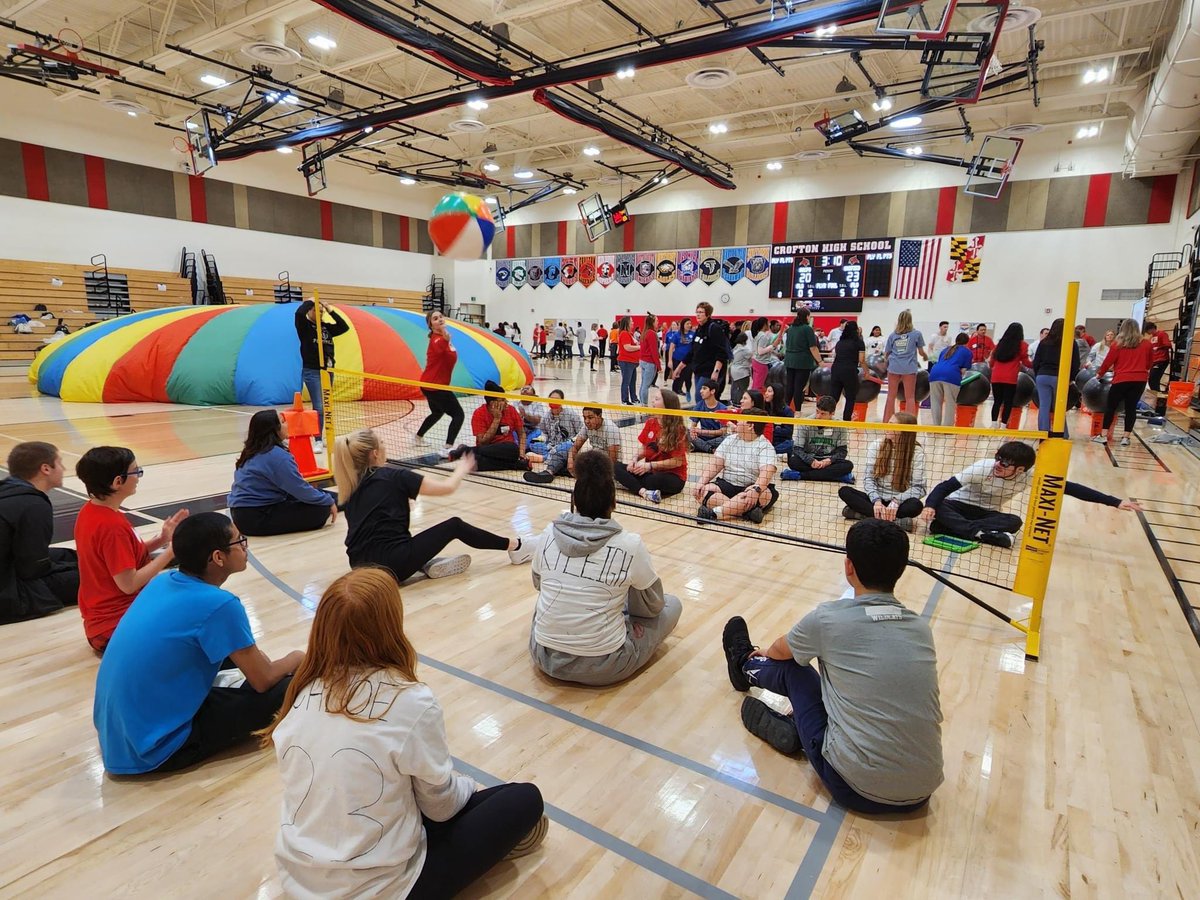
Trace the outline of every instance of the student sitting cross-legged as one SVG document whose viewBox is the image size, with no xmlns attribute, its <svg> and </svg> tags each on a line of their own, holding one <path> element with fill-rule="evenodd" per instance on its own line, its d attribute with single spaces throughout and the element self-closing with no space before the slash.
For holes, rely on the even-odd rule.
<svg viewBox="0 0 1200 900">
<path fill-rule="evenodd" d="M 743 516 L 754 524 L 762 523 L 765 514 L 778 501 L 778 491 L 772 481 L 776 472 L 778 460 L 773 447 L 763 436 L 765 422 L 740 420 L 734 423 L 734 433 L 725 439 L 716 450 L 714 459 L 702 476 L 695 492 L 700 504 L 697 516 L 700 520 L 723 520 Z M 761 409 L 751 408 L 744 413 L 753 416 L 765 415 Z"/>
<path fill-rule="evenodd" d="M 845 505 L 843 516 L 849 519 L 876 518 L 894 522 L 907 531 L 913 531 L 915 517 L 922 513 L 923 505 L 921 500 L 926 488 L 925 459 L 923 450 L 913 431 L 893 431 L 870 445 L 862 472 L 864 491 L 847 486 L 839 489 L 838 495 Z M 916 417 L 909 413 L 895 413 L 890 421 L 895 424 L 916 424 Z"/>
<path fill-rule="evenodd" d="M 248 553 L 247 540 L 226 516 L 210 511 L 189 517 L 176 528 L 172 540 L 179 569 L 158 575 L 138 595 L 113 634 L 98 671 L 93 715 L 106 771 L 117 775 L 180 770 L 235 746 L 269 724 L 282 705 L 289 677 L 305 657 L 299 650 L 273 661 L 256 645 L 247 614 L 238 597 L 221 587 L 230 576 L 246 570 Z M 213 682 L 227 657 L 246 677 L 241 687 L 213 687 Z"/>
<path fill-rule="evenodd" d="M 450 461 L 456 461 L 468 452 L 473 452 L 478 470 L 482 472 L 510 469 L 527 470 L 531 462 L 541 462 L 541 455 L 528 453 L 524 425 L 521 415 L 509 404 L 505 397 L 489 397 L 471 416 L 471 427 L 476 442 L 474 448 L 461 444 L 448 454 Z M 493 381 L 487 381 L 484 388 L 488 392 L 502 393 L 501 387 Z"/>
<path fill-rule="evenodd" d="M 545 469 L 540 472 L 526 472 L 523 477 L 525 481 L 536 484 L 549 484 L 559 475 L 564 473 L 574 476 L 575 459 L 585 445 L 590 444 L 591 449 L 604 452 L 614 464 L 619 460 L 620 439 L 619 432 L 613 421 L 604 419 L 602 410 L 596 407 L 584 407 L 582 411 L 583 427 L 574 437 L 573 441 L 565 453 L 559 448 L 554 449 L 545 460 Z"/>
<path fill-rule="evenodd" d="M 283 894 L 290 898 L 451 898 L 503 860 L 529 854 L 541 844 L 548 830 L 541 793 L 533 783 L 508 783 L 484 789 L 472 777 L 455 772 L 440 704 L 417 674 L 418 655 L 405 632 L 404 607 L 396 582 L 382 569 L 367 566 L 342 575 L 326 589 L 316 609 L 304 661 L 291 680 L 280 715 L 263 733 L 263 743 L 275 749 L 283 792 L 275 852 Z"/>
<path fill-rule="evenodd" d="M 537 543 L 532 570 L 534 585 L 539 591 L 530 640 L 530 653 L 536 665 L 550 677 L 590 685 L 608 685 L 629 677 L 645 665 L 678 622 L 682 609 L 678 597 L 666 595 L 641 536 L 627 532 L 612 517 L 616 501 L 612 463 L 604 453 L 588 450 L 576 457 L 572 509 L 550 524 Z"/>
<path fill-rule="evenodd" d="M 848 445 L 848 430 L 844 427 L 837 427 L 817 425 L 800 425 L 795 428 L 792 450 L 788 454 L 788 468 L 780 476 L 785 480 L 830 481 L 852 481 L 853 462 L 847 459 Z M 813 417 L 820 420 L 831 420 L 836 407 L 836 399 L 829 396 L 822 396 L 817 399 Z"/>
<path fill-rule="evenodd" d="M 649 417 L 638 438 L 640 447 L 638 458 L 628 466 L 618 461 L 613 463 L 615 478 L 622 486 L 655 504 L 660 503 L 664 497 L 670 497 L 682 493 L 687 480 L 688 432 L 682 416 L 665 415 Z M 681 405 L 677 394 L 667 389 L 652 388 L 649 397 L 651 406 L 658 409 L 679 410 Z"/>
<path fill-rule="evenodd" d="M 529 445 L 531 450 L 546 457 L 556 450 L 567 454 L 573 440 L 584 428 L 582 416 L 576 407 L 563 405 L 560 401 L 565 397 L 561 389 L 554 389 L 549 394 L 540 419 L 539 435 Z"/>
<path fill-rule="evenodd" d="M 698 390 L 699 398 L 694 410 L 702 415 L 693 417 L 693 424 L 690 430 L 690 444 L 693 451 L 712 454 L 731 432 L 723 421 L 713 417 L 711 414 L 729 408 L 717 399 L 717 382 L 711 381 L 706 384 L 702 382 Z"/>
<path fill-rule="evenodd" d="M 844 571 L 854 593 L 819 605 L 762 652 L 752 644 L 744 618 L 730 618 L 722 637 L 731 686 L 744 693 L 754 686 L 789 698 L 793 716 L 778 715 L 758 698 L 745 697 L 740 714 L 746 729 L 784 754 L 802 751 L 838 806 L 861 813 L 896 813 L 920 809 L 943 780 L 940 703 L 935 650 L 929 623 L 900 603 L 892 593 L 908 562 L 908 537 L 894 523 L 873 519 L 856 522 L 847 533 Z M 819 673 L 810 663 L 815 658 L 821 663 Z"/>
<path fill-rule="evenodd" d="M 187 509 L 178 511 L 163 522 L 160 534 L 149 542 L 142 542 L 121 510 L 122 504 L 137 491 L 143 472 L 130 449 L 120 447 L 102 446 L 89 449 L 76 464 L 76 472 L 90 498 L 80 509 L 74 527 L 80 574 L 78 602 L 87 640 L 94 650 L 103 653 L 119 621 L 139 591 L 170 564 L 173 558 L 171 540 L 175 527 L 189 514 Z M 163 552 L 152 559 L 151 554 L 161 548 Z"/>
<path fill-rule="evenodd" d="M 255 413 L 250 420 L 247 438 L 241 454 L 235 464 L 234 482 L 228 500 L 232 519 L 242 533 L 252 536 L 267 536 L 315 530 L 335 520 L 337 515 L 336 499 L 330 494 L 314 487 L 301 476 L 296 460 L 284 445 L 287 435 L 287 425 L 275 410 L 267 409 Z"/>
</svg>

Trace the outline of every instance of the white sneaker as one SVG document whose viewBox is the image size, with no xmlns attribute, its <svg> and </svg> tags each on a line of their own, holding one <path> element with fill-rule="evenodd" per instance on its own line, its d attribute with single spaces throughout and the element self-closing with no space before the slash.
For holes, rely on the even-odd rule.
<svg viewBox="0 0 1200 900">
<path fill-rule="evenodd" d="M 1120 446 L 1126 447 L 1131 445 L 1131 439 L 1127 436 L 1123 436 L 1120 442 Z"/>
<path fill-rule="evenodd" d="M 314 452 L 323 453 L 325 450 L 324 441 L 320 438 L 315 438 L 313 442 L 313 446 Z"/>
<path fill-rule="evenodd" d="M 442 459 L 449 459 L 452 449 L 448 447 L 442 447 L 437 450 L 437 455 Z"/>
<path fill-rule="evenodd" d="M 415 434 L 414 439 L 415 443 L 420 446 L 428 446 L 429 442 L 427 437 L 419 434 Z"/>
<path fill-rule="evenodd" d="M 1102 433 L 1093 438 L 1092 441 L 1099 444 L 1103 445 L 1107 445 L 1107 436 Z"/>
<path fill-rule="evenodd" d="M 533 537 L 527 536 L 519 536 L 519 544 L 517 548 L 507 551 L 511 564 L 516 565 L 527 563 L 531 561 L 534 553 Z"/>
<path fill-rule="evenodd" d="M 431 579 L 441 578 L 460 574 L 466 571 L 471 565 L 471 557 L 467 553 L 449 557 L 437 557 L 427 563 L 423 570 L 427 577 Z"/>
</svg>

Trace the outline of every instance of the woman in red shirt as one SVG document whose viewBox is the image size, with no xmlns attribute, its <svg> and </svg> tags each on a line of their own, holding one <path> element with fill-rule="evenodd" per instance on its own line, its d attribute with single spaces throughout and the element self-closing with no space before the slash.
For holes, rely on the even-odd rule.
<svg viewBox="0 0 1200 900">
<path fill-rule="evenodd" d="M 1103 431 L 1093 439 L 1098 443 L 1105 444 L 1111 439 L 1117 405 L 1124 402 L 1124 434 L 1121 440 L 1121 446 L 1128 446 L 1136 418 L 1137 403 L 1145 391 L 1152 362 L 1153 349 L 1150 341 L 1143 338 L 1137 322 L 1127 318 L 1122 324 L 1115 342 L 1097 373 L 1097 377 L 1102 377 L 1110 369 L 1115 372 L 1109 390 L 1103 422 Z"/>
<path fill-rule="evenodd" d="M 617 360 L 621 376 L 621 400 L 624 405 L 636 405 L 638 401 L 637 384 L 638 366 L 640 359 L 640 347 L 629 316 L 621 316 L 615 330 L 617 349 Z"/>
<path fill-rule="evenodd" d="M 638 458 L 628 466 L 620 462 L 614 463 L 614 477 L 622 486 L 655 504 L 661 503 L 661 499 L 682 493 L 687 480 L 687 455 L 689 443 L 685 421 L 680 415 L 651 416 L 646 422 L 639 437 L 640 448 Z M 681 406 L 678 395 L 667 389 L 655 389 L 648 398 L 654 409 L 679 410 Z"/>
<path fill-rule="evenodd" d="M 449 385 L 452 373 L 457 361 L 457 353 L 452 344 L 444 316 L 439 310 L 427 313 L 426 318 L 429 334 L 426 362 L 421 378 L 421 382 Z M 417 441 L 424 444 L 427 432 L 444 416 L 450 416 L 450 423 L 443 448 L 437 454 L 443 458 L 448 458 L 465 419 L 465 414 L 455 394 L 451 391 L 428 388 L 421 388 L 427 401 L 430 412 L 417 431 Z"/>
<path fill-rule="evenodd" d="M 1028 353 L 1028 345 L 1023 336 L 1023 326 L 1018 321 L 1010 324 L 992 351 L 988 361 L 991 368 L 991 382 L 993 391 L 992 428 L 1005 428 L 1012 411 L 1017 382 L 1022 366 L 1033 368 Z"/>
<path fill-rule="evenodd" d="M 639 374 L 640 382 L 639 399 L 641 407 L 647 407 L 649 402 L 649 392 L 657 378 L 661 362 L 659 338 L 656 330 L 657 326 L 657 320 L 654 314 L 647 312 L 643 325 L 643 329 L 639 345 Z"/>
</svg>

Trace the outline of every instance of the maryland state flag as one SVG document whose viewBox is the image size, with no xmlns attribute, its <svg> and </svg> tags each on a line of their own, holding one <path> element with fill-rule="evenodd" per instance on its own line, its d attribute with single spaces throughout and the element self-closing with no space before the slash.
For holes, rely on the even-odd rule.
<svg viewBox="0 0 1200 900">
<path fill-rule="evenodd" d="M 951 266 L 946 276 L 948 282 L 957 282 L 968 283 L 978 281 L 980 276 L 981 260 L 981 255 L 985 240 L 984 234 L 970 237 L 952 237 L 950 250 Z"/>
<path fill-rule="evenodd" d="M 616 255 L 615 270 L 615 280 L 617 284 L 623 287 L 627 287 L 634 280 L 635 270 L 635 259 L 633 253 L 624 253 Z"/>
<path fill-rule="evenodd" d="M 678 252 L 677 257 L 676 280 L 685 286 L 689 285 L 699 277 L 700 271 L 699 267 L 700 259 L 698 250 L 683 250 Z"/>
<path fill-rule="evenodd" d="M 560 283 L 561 271 L 561 257 L 553 257 L 551 258 L 545 258 L 543 262 L 543 280 L 545 285 L 549 288 L 554 288 Z"/>
<path fill-rule="evenodd" d="M 664 251 L 657 254 L 656 271 L 656 278 L 659 283 L 665 286 L 676 278 L 677 264 L 677 255 L 675 251 Z"/>
<path fill-rule="evenodd" d="M 527 272 L 525 260 L 512 260 L 511 283 L 517 289 L 521 288 L 526 284 L 527 278 Z"/>
<path fill-rule="evenodd" d="M 543 282 L 544 272 L 543 259 L 530 259 L 527 264 L 527 282 L 531 288 L 538 288 Z"/>
<path fill-rule="evenodd" d="M 701 250 L 699 253 L 700 257 L 699 266 L 700 278 L 704 284 L 711 285 L 720 279 L 722 270 L 721 250 Z"/>
<path fill-rule="evenodd" d="M 635 255 L 635 270 L 634 279 L 643 286 L 647 286 L 655 280 L 656 274 L 657 259 L 655 253 L 639 253 Z"/>
<path fill-rule="evenodd" d="M 770 247 L 760 246 L 746 249 L 745 275 L 755 285 L 768 278 L 770 265 Z"/>
<path fill-rule="evenodd" d="M 596 257 L 596 280 L 602 288 L 606 288 L 615 282 L 616 270 L 616 259 L 615 255 L 604 255 Z"/>
<path fill-rule="evenodd" d="M 727 283 L 734 284 L 741 280 L 745 272 L 746 253 L 745 248 L 726 248 L 722 254 L 722 276 Z"/>
<path fill-rule="evenodd" d="M 596 280 L 597 275 L 596 270 L 596 257 L 588 255 L 579 257 L 579 283 L 586 288 L 591 286 Z"/>
<path fill-rule="evenodd" d="M 577 283 L 579 276 L 579 257 L 563 257 L 561 269 L 561 283 L 566 287 L 572 287 Z"/>
</svg>

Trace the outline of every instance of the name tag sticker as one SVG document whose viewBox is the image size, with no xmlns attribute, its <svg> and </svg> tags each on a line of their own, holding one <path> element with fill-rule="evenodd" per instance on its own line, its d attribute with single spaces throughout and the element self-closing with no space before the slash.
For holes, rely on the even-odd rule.
<svg viewBox="0 0 1200 900">
<path fill-rule="evenodd" d="M 891 620 L 900 620 L 902 617 L 902 610 L 893 606 L 871 606 L 863 608 L 867 615 L 875 622 Z"/>
</svg>

